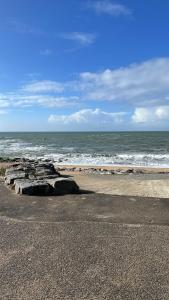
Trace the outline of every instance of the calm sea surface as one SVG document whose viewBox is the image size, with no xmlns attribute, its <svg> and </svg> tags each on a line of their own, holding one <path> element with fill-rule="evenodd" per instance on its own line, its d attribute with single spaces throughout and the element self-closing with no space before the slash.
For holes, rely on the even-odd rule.
<svg viewBox="0 0 169 300">
<path fill-rule="evenodd" d="M 169 166 L 169 132 L 82 132 L 76 133 L 0 133 L 0 157 L 19 157 L 32 158 L 51 159 L 60 164 L 70 164 L 93 165 L 138 165 L 145 166 Z"/>
</svg>

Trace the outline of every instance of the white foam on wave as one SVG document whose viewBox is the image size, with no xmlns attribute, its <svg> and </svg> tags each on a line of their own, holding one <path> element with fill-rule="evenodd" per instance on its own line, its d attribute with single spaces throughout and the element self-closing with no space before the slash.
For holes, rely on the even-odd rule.
<svg viewBox="0 0 169 300">
<path fill-rule="evenodd" d="M 30 153 L 30 152 L 35 153 L 35 157 L 37 152 L 47 151 L 47 147 L 42 145 L 32 145 L 32 143 L 24 142 L 20 140 L 12 139 L 6 139 L 4 140 L 0 140 L 0 156 L 5 154 L 7 156 L 11 156 L 11 154 L 14 158 L 15 154 L 19 155 L 23 157 L 26 153 L 26 155 Z"/>
<path fill-rule="evenodd" d="M 145 154 L 141 153 L 129 154 L 125 153 L 123 154 L 107 155 L 109 156 L 103 155 L 79 154 L 66 154 L 55 153 L 51 154 L 48 154 L 37 158 L 40 159 L 50 159 L 57 163 L 59 165 L 79 165 L 108 166 L 112 166 L 112 165 L 116 166 L 120 165 L 131 166 L 140 166 L 161 167 L 169 167 L 169 154 Z"/>
<path fill-rule="evenodd" d="M 162 167 L 169 167 L 169 153 L 140 153 L 136 152 L 136 153 L 127 152 L 123 153 L 101 154 L 95 153 L 91 154 L 87 153 L 77 153 L 76 148 L 72 147 L 63 147 L 59 149 L 59 147 L 55 153 L 56 146 L 55 144 L 45 145 L 38 145 L 23 141 L 19 139 L 13 139 L 8 138 L 4 139 L 0 139 L 0 156 L 13 157 L 22 157 L 36 159 L 50 159 L 60 165 L 78 165 L 109 166 L 116 165 L 139 166 Z"/>
</svg>

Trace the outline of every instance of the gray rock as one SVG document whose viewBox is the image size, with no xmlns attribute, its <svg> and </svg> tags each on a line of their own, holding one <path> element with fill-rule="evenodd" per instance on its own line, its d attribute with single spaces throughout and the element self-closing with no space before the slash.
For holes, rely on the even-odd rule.
<svg viewBox="0 0 169 300">
<path fill-rule="evenodd" d="M 59 175 L 58 171 L 57 173 L 56 171 L 53 165 L 54 164 L 45 163 L 41 164 L 43 163 L 36 165 L 35 166 L 35 172 L 36 176 L 45 176 L 58 174 Z"/>
<path fill-rule="evenodd" d="M 8 175 L 6 175 L 5 179 L 5 183 L 8 185 L 13 185 L 14 181 L 17 179 L 22 179 L 26 178 L 26 173 L 22 171 L 15 171 L 15 172 Z"/>
<path fill-rule="evenodd" d="M 52 186 L 54 190 L 54 194 L 56 195 L 60 195 L 76 193 L 79 191 L 79 188 L 75 181 L 73 179 L 60 177 L 59 178 L 53 179 L 47 179 L 47 182 Z"/>
<path fill-rule="evenodd" d="M 51 169 L 49 169 L 41 167 L 37 167 L 35 170 L 36 177 L 37 176 L 44 176 L 53 175 L 53 173 Z"/>
<path fill-rule="evenodd" d="M 49 179 L 55 179 L 61 176 L 59 175 L 61 174 L 57 173 L 55 174 L 50 175 L 38 176 L 34 177 L 39 180 L 41 180 L 46 179 L 44 180 Z"/>
<path fill-rule="evenodd" d="M 28 177 L 30 180 L 36 180 L 37 179 L 35 175 L 31 174 L 29 174 Z"/>
<path fill-rule="evenodd" d="M 133 172 L 135 174 L 143 174 L 144 173 L 142 169 L 134 169 Z"/>
<path fill-rule="evenodd" d="M 75 181 L 69 178 L 64 177 L 60 177 L 60 174 L 54 168 L 53 164 L 49 163 L 28 163 L 26 162 L 8 169 L 7 168 L 5 179 L 5 183 L 15 189 L 17 194 L 38 195 L 61 195 L 71 193 L 77 193 L 79 190 L 79 188 Z"/>
<path fill-rule="evenodd" d="M 13 167 L 6 169 L 6 170 L 5 174 L 6 176 L 14 173 L 20 171 L 24 171 L 22 166 L 16 166 L 18 167 Z"/>
<path fill-rule="evenodd" d="M 14 181 L 15 191 L 18 194 L 36 195 L 49 195 L 52 191 L 52 189 L 50 185 L 46 182 L 45 181 L 33 180 L 25 179 L 27 180 L 18 180 L 18 179 Z"/>
</svg>

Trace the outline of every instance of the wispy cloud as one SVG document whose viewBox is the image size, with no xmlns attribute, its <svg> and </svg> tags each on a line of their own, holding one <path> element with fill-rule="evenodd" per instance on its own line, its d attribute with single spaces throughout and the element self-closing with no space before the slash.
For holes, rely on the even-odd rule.
<svg viewBox="0 0 169 300">
<path fill-rule="evenodd" d="M 27 77 L 33 80 L 34 78 L 34 80 L 42 76 L 43 75 L 37 72 L 34 72 L 26 74 L 26 78 Z"/>
<path fill-rule="evenodd" d="M 22 91 L 32 93 L 60 93 L 64 91 L 64 85 L 61 83 L 55 81 L 47 80 L 42 80 L 40 81 L 34 81 L 30 83 L 25 85 L 22 87 Z"/>
<path fill-rule="evenodd" d="M 19 20 L 13 18 L 9 18 L 7 19 L 1 19 L 0 24 L 0 30 L 4 30 L 11 31 L 22 34 L 40 35 L 45 35 L 45 33 L 40 29 L 25 23 L 19 21 Z"/>
<path fill-rule="evenodd" d="M 20 92 L 15 92 L 17 93 L 11 93 L 1 94 L 0 97 L 0 108 L 11 108 L 24 108 L 37 106 L 41 107 L 52 108 L 57 108 L 68 107 L 77 106 L 78 98 L 77 96 L 72 96 L 68 97 L 64 96 L 44 95 L 40 94 L 36 95 L 34 94 L 32 95 L 24 94 Z"/>
<path fill-rule="evenodd" d="M 64 33 L 60 35 L 63 39 L 75 41 L 76 42 L 83 46 L 87 46 L 93 44 L 95 42 L 96 38 L 96 34 L 80 32 L 71 32 L 69 33 Z"/>
<path fill-rule="evenodd" d="M 108 0 L 101 0 L 99 1 L 89 1 L 87 5 L 87 8 L 91 9 L 96 13 L 99 15 L 104 14 L 105 14 L 117 17 L 122 15 L 126 16 L 128 15 L 132 15 L 132 11 L 124 5 L 122 4 L 112 2 Z"/>
<path fill-rule="evenodd" d="M 48 49 L 45 49 L 40 51 L 40 55 L 47 56 L 53 55 L 52 54 L 52 50 Z"/>
</svg>

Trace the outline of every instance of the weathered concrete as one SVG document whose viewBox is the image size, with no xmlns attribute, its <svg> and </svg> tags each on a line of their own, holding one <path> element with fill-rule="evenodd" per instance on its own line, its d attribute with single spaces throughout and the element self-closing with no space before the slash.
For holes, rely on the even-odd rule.
<svg viewBox="0 0 169 300">
<path fill-rule="evenodd" d="M 93 192 L 109 194 L 116 195 L 133 196 L 152 197 L 169 198 L 169 175 L 167 174 L 137 175 L 97 175 L 89 174 L 91 175 L 82 175 L 70 173 L 68 174 L 72 175 L 79 186 L 84 189 L 89 189 L 93 191 Z"/>
<path fill-rule="evenodd" d="M 36 300 L 46 299 L 55 300 L 112 300 L 116 299 L 129 300 L 169 300 L 169 199 L 130 197 L 115 196 L 99 194 L 87 194 L 50 197 L 18 196 L 12 193 L 1 184 L 0 186 L 0 298 L 7 300 L 11 299 Z"/>
</svg>

